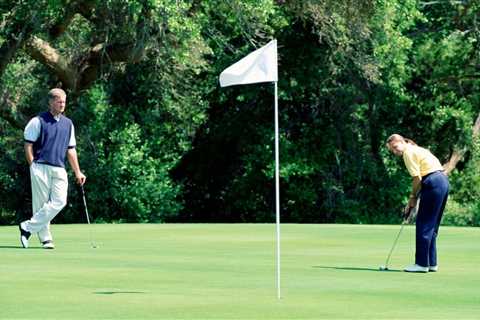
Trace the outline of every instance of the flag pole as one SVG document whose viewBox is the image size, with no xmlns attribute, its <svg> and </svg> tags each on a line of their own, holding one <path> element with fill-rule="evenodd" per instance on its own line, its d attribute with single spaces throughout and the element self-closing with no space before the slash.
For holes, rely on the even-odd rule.
<svg viewBox="0 0 480 320">
<path fill-rule="evenodd" d="M 279 299 L 281 299 L 280 273 L 281 268 L 280 267 L 280 212 L 279 171 L 279 126 L 278 103 L 278 92 L 277 81 L 274 82 L 275 102 L 275 173 L 276 205 L 276 265 L 276 275 L 277 297 Z"/>
</svg>

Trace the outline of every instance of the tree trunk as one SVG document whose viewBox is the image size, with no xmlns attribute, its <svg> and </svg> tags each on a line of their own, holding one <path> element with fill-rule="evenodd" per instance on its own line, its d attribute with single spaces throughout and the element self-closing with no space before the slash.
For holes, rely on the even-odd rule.
<svg viewBox="0 0 480 320">
<path fill-rule="evenodd" d="M 452 153 L 452 154 L 448 162 L 443 165 L 445 172 L 447 175 L 451 173 L 455 168 L 459 161 L 460 162 L 463 158 L 463 157 L 467 151 L 466 147 L 461 149 L 456 148 Z M 480 132 L 480 112 L 473 127 L 473 139 L 475 139 L 479 136 Z"/>
<path fill-rule="evenodd" d="M 33 31 L 30 27 L 28 23 L 21 25 L 18 24 L 12 28 L 17 29 L 17 35 L 13 32 L 9 34 L 6 40 L 0 48 L 0 77 L 2 76 L 7 66 L 10 62 L 16 52 L 23 44 L 29 35 Z"/>
</svg>

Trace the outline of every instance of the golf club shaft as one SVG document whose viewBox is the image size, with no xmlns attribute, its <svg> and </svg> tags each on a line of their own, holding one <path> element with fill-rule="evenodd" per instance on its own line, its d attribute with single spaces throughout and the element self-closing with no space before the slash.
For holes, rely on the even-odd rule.
<svg viewBox="0 0 480 320">
<path fill-rule="evenodd" d="M 92 247 L 96 247 L 92 239 L 92 234 L 90 220 L 87 206 L 85 194 L 84 189 L 82 184 L 81 187 L 83 201 L 86 217 L 89 228 L 89 239 Z"/>
<path fill-rule="evenodd" d="M 409 222 L 410 216 L 412 213 L 412 209 L 414 213 L 415 211 L 416 213 L 416 207 L 412 208 L 411 207 L 405 216 L 403 221 L 402 222 L 401 227 L 395 239 L 391 249 L 389 253 L 384 267 L 388 269 L 388 265 L 392 254 L 395 248 L 399 238 L 403 230 L 405 225 Z M 417 202 L 417 207 L 418 205 L 418 200 Z"/>
<path fill-rule="evenodd" d="M 396 237 L 389 253 L 385 264 L 385 267 L 388 268 L 388 266 L 391 256 L 401 234 L 406 223 L 403 221 L 400 229 Z"/>
</svg>

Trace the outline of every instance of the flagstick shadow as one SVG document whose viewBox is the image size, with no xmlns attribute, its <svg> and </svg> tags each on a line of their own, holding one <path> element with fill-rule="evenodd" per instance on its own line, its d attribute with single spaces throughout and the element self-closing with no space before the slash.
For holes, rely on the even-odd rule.
<svg viewBox="0 0 480 320">
<path fill-rule="evenodd" d="M 93 294 L 101 295 L 105 295 L 122 294 L 144 294 L 147 292 L 139 291 L 95 291 L 97 292 L 93 292 Z"/>
<path fill-rule="evenodd" d="M 313 268 L 328 269 L 340 270 L 347 271 L 366 271 L 385 272 L 403 272 L 400 270 L 396 269 L 380 270 L 379 268 L 375 268 L 355 267 L 347 267 L 327 266 L 312 266 Z"/>
</svg>

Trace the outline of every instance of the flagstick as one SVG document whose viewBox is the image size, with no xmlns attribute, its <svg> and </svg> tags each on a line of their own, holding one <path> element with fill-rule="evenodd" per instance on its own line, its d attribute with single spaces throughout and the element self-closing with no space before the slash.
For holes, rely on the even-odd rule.
<svg viewBox="0 0 480 320">
<path fill-rule="evenodd" d="M 275 94 L 275 177 L 276 199 L 276 238 L 277 246 L 276 250 L 277 258 L 277 268 L 276 273 L 277 279 L 277 298 L 281 300 L 280 279 L 280 204 L 279 181 L 279 126 L 278 103 L 278 94 L 277 81 L 274 82 Z"/>
</svg>

